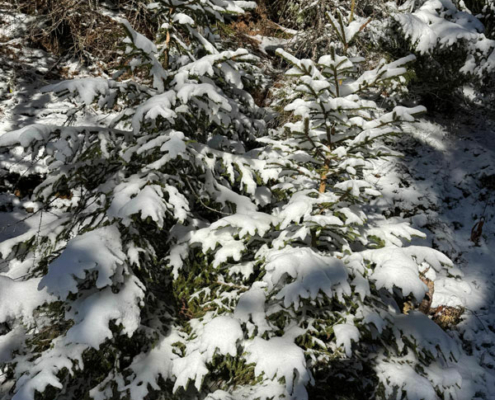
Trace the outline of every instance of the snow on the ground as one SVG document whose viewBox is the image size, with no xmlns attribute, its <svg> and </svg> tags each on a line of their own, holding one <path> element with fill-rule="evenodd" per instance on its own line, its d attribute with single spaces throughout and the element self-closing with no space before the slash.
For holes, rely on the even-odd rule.
<svg viewBox="0 0 495 400">
<path fill-rule="evenodd" d="M 488 384 L 487 389 L 491 399 L 495 399 L 495 206 L 495 122 L 482 115 L 473 115 L 465 117 L 458 116 L 452 120 L 442 119 L 421 119 L 398 142 L 398 148 L 404 154 L 403 158 L 378 163 L 373 179 L 383 190 L 384 196 L 375 205 L 375 211 L 389 215 L 398 215 L 409 220 L 413 226 L 427 233 L 427 244 L 447 254 L 461 273 L 454 284 L 441 281 L 436 282 L 432 307 L 443 305 L 450 306 L 462 306 L 465 310 L 460 324 L 448 334 L 461 340 L 466 351 L 476 357 L 484 368 Z M 483 218 L 484 222 L 478 244 L 471 241 L 472 228 Z M 417 243 L 425 244 L 423 239 L 414 239 Z"/>
</svg>

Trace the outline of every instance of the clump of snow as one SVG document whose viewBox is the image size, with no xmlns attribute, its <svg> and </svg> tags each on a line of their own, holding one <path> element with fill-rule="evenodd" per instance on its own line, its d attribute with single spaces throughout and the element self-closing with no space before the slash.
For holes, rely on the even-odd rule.
<svg viewBox="0 0 495 400">
<path fill-rule="evenodd" d="M 239 301 L 234 312 L 234 317 L 240 321 L 246 323 L 251 320 L 257 326 L 259 334 L 261 335 L 270 329 L 269 323 L 266 319 L 265 305 L 266 297 L 265 284 L 261 282 L 255 282 L 250 289 L 239 297 Z"/>
<path fill-rule="evenodd" d="M 122 250 L 119 230 L 115 226 L 111 225 L 106 227 L 101 228 L 85 233 L 70 240 L 67 246 L 59 257 L 49 265 L 48 272 L 41 280 L 39 284 L 40 289 L 47 287 L 48 291 L 62 299 L 66 298 L 70 292 L 77 293 L 77 279 L 84 279 L 88 272 L 96 271 L 98 275 L 96 282 L 96 287 L 101 288 L 111 285 L 113 282 L 112 278 L 120 266 L 125 263 L 126 257 Z"/>
<path fill-rule="evenodd" d="M 337 346 L 343 346 L 347 357 L 351 358 L 352 352 L 352 341 L 358 342 L 360 335 L 359 331 L 355 325 L 346 323 L 347 324 L 338 324 L 333 326 L 334 333 L 336 338 L 336 342 Z"/>
<path fill-rule="evenodd" d="M 201 343 L 199 348 L 202 353 L 206 353 L 207 360 L 211 360 L 217 350 L 219 354 L 226 355 L 230 355 L 234 357 L 237 355 L 237 342 L 243 338 L 243 332 L 239 323 L 236 319 L 226 316 L 220 316 L 213 319 L 204 326 L 201 336 Z"/>
<path fill-rule="evenodd" d="M 291 338 L 281 337 L 276 337 L 266 340 L 258 337 L 253 340 L 247 348 L 248 354 L 246 358 L 247 362 L 255 364 L 255 375 L 258 376 L 264 374 L 267 378 L 272 379 L 276 377 L 285 379 L 287 390 L 291 393 L 295 387 L 304 385 L 312 379 L 310 372 L 306 369 L 306 363 L 303 350 L 292 342 Z M 296 376 L 293 372 L 297 372 Z"/>
<path fill-rule="evenodd" d="M 351 293 L 350 287 L 347 281 L 347 269 L 342 261 L 332 257 L 325 257 L 318 254 L 308 248 L 292 248 L 288 247 L 282 250 L 276 250 L 269 253 L 266 260 L 265 270 L 267 272 L 263 280 L 267 283 L 270 290 L 279 285 L 288 278 L 292 278 L 293 281 L 284 285 L 277 295 L 277 298 L 283 299 L 286 307 L 293 305 L 297 309 L 302 299 L 315 299 L 321 291 L 329 297 L 338 296 Z"/>
<path fill-rule="evenodd" d="M 65 340 L 68 343 L 86 344 L 96 349 L 107 339 L 111 339 L 113 335 L 108 323 L 113 320 L 118 325 L 122 324 L 123 328 L 122 333 L 130 337 L 140 327 L 140 309 L 139 305 L 144 297 L 143 284 L 135 277 L 128 277 L 117 294 L 110 286 L 104 289 L 77 300 L 73 304 L 74 309 L 68 313 L 68 317 L 74 320 L 75 325 L 68 330 Z"/>
<path fill-rule="evenodd" d="M 0 275 L 0 305 L 0 324 L 13 319 L 20 318 L 27 324 L 34 322 L 33 311 L 38 307 L 45 303 L 49 303 L 56 300 L 54 296 L 50 295 L 46 289 L 42 290 L 38 290 L 38 286 L 40 282 L 41 278 L 33 278 L 23 281 L 14 280 L 6 276 Z"/>
</svg>

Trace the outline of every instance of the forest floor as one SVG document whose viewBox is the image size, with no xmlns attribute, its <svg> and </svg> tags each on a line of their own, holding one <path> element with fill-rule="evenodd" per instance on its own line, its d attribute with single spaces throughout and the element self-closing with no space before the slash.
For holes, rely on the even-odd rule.
<svg viewBox="0 0 495 400">
<path fill-rule="evenodd" d="M 482 366 L 489 382 L 490 398 L 495 399 L 495 126 L 495 119 L 484 114 L 482 109 L 475 112 L 470 109 L 451 118 L 439 114 L 423 117 L 393 144 L 405 156 L 378 162 L 368 178 L 380 187 L 384 196 L 372 205 L 377 213 L 411 222 L 413 226 L 427 234 L 427 239 L 414 239 L 419 244 L 427 244 L 444 252 L 454 261 L 462 276 L 457 279 L 455 284 L 436 283 L 432 307 L 438 306 L 463 307 L 464 311 L 461 322 L 449 331 Z M 69 111 L 74 106 L 67 100 L 56 101 L 49 95 L 40 93 L 39 89 L 48 83 L 63 79 L 62 70 L 66 74 L 78 69 L 74 62 L 59 64 L 57 58 L 38 49 L 29 49 L 13 29 L 2 28 L 0 32 L 0 135 L 34 122 L 49 124 L 72 124 Z M 27 199 L 21 200 L 4 186 L 0 178 L 0 242 L 31 227 L 46 223 L 52 217 L 36 211 L 36 206 Z M 82 118 L 99 119 L 98 112 L 88 109 Z M 267 38 L 263 42 L 279 44 L 279 40 Z M 480 235 L 473 239 L 473 226 Z"/>
<path fill-rule="evenodd" d="M 466 351 L 474 356 L 482 366 L 490 384 L 486 388 L 490 394 L 490 399 L 495 399 L 495 194 L 495 120 L 489 118 L 481 112 L 462 113 L 451 120 L 441 115 L 419 120 L 410 130 L 397 141 L 397 148 L 405 154 L 403 158 L 390 160 L 380 166 L 382 178 L 376 183 L 383 186 L 385 196 L 381 201 L 388 204 L 389 211 L 398 213 L 410 220 L 412 225 L 426 233 L 428 244 L 449 256 L 461 272 L 454 285 L 435 282 L 432 308 L 442 305 L 463 308 L 462 321 L 448 333 L 461 340 Z M 420 244 L 425 244 L 423 239 L 415 239 Z"/>
</svg>

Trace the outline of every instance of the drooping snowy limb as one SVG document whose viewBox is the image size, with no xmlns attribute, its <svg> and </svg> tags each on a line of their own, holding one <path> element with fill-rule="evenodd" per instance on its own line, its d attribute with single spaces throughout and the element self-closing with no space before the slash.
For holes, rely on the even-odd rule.
<svg viewBox="0 0 495 400">
<path fill-rule="evenodd" d="M 372 250 L 367 250 L 353 254 L 346 258 L 350 267 L 355 271 L 369 278 L 373 283 L 377 289 L 385 288 L 393 294 L 394 288 L 400 288 L 404 297 L 412 294 L 417 301 L 421 301 L 427 292 L 427 288 L 420 278 L 420 267 L 424 261 L 436 271 L 441 272 L 445 266 L 452 266 L 452 262 L 444 255 L 436 250 L 417 246 L 411 246 L 403 248 L 389 245 L 380 249 Z M 371 271 L 367 268 L 367 263 L 372 264 Z"/>
</svg>

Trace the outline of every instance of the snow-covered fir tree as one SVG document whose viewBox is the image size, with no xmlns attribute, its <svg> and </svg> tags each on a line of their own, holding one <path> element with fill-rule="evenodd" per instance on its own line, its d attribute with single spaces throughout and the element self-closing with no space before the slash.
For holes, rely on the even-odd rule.
<svg viewBox="0 0 495 400">
<path fill-rule="evenodd" d="M 155 43 L 135 31 L 127 21 L 120 21 L 126 29 L 125 52 L 129 62 L 120 79 L 89 78 L 64 82 L 48 87 L 45 91 L 73 97 L 85 108 L 95 103 L 113 120 L 103 125 L 85 126 L 32 125 L 2 136 L 1 146 L 12 150 L 12 158 L 4 163 L 11 171 L 43 174 L 44 180 L 35 190 L 32 207 L 40 219 L 39 227 L 2 244 L 1 255 L 8 261 L 1 277 L 2 369 L 6 377 L 3 385 L 14 385 L 9 394 L 16 399 L 34 398 L 38 392 L 50 399 L 54 396 L 106 398 L 130 395 L 133 399 L 144 398 L 151 389 L 158 389 L 156 381 L 160 374 L 164 382 L 176 377 L 176 389 L 187 384 L 179 365 L 160 368 L 181 354 L 181 348 L 171 346 L 187 339 L 186 314 L 180 312 L 189 299 L 180 296 L 180 286 L 172 281 L 178 274 L 167 261 L 175 240 L 218 219 L 222 215 L 256 207 L 263 199 L 263 191 L 257 191 L 254 176 L 257 170 L 261 179 L 268 179 L 264 161 L 254 161 L 244 155 L 251 141 L 264 132 L 264 123 L 252 97 L 243 89 L 256 84 L 250 65 L 255 59 L 244 50 L 225 51 L 218 45 L 215 27 L 227 15 L 241 13 L 255 3 L 211 0 L 207 1 L 162 1 L 149 5 L 163 21 L 159 40 Z M 153 368 L 150 357 L 156 357 L 152 349 L 164 351 Z"/>
<path fill-rule="evenodd" d="M 127 21 L 121 20 L 128 36 L 125 42 L 127 67 L 112 79 L 94 78 L 68 81 L 49 86 L 45 91 L 74 98 L 80 109 L 96 105 L 112 122 L 69 126 L 32 125 L 0 136 L 0 146 L 7 151 L 2 163 L 14 172 L 41 174 L 44 179 L 24 206 L 39 215 L 39 226 L 0 244 L 3 261 L 0 279 L 0 382 L 7 399 L 168 399 L 301 399 L 326 397 L 335 388 L 335 398 L 358 393 L 377 398 L 396 399 L 474 398 L 472 388 L 461 381 L 469 362 L 457 343 L 423 313 L 405 307 L 419 308 L 428 292 L 427 281 L 446 282 L 456 273 L 450 260 L 437 250 L 404 243 L 423 234 L 397 219 L 386 221 L 372 203 L 381 193 L 369 180 L 374 160 L 397 154 L 384 143 L 425 108 L 398 106 L 411 56 L 387 63 L 384 59 L 368 71 L 360 66 L 364 60 L 350 55 L 349 46 L 364 24 L 344 13 L 328 16 L 330 26 L 342 41 L 317 60 L 299 59 L 282 50 L 278 53 L 290 66 L 287 75 L 296 89 L 286 110 L 292 117 L 284 127 L 267 132 L 262 113 L 248 91 L 257 81 L 256 59 L 245 50 L 224 49 L 214 26 L 226 17 L 256 6 L 252 2 L 221 0 L 164 0 L 149 4 L 162 23 L 159 38 L 153 42 L 134 30 Z"/>
</svg>

